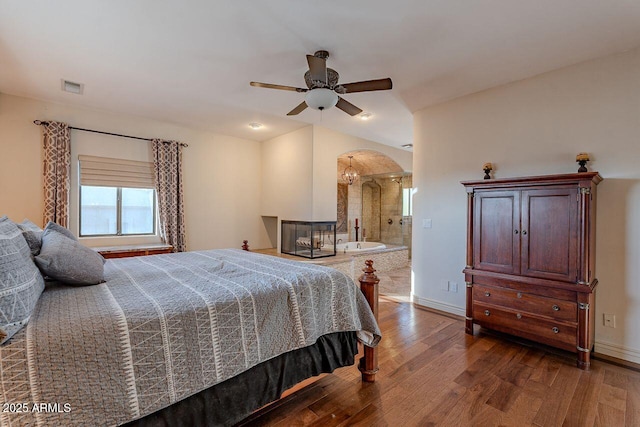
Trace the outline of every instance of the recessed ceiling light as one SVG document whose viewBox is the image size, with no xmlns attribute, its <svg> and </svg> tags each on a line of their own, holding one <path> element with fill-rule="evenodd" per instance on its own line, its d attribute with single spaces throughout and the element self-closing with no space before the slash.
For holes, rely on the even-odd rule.
<svg viewBox="0 0 640 427">
<path fill-rule="evenodd" d="M 62 89 L 63 91 L 75 94 L 81 95 L 83 94 L 84 84 L 70 81 L 63 79 L 62 80 Z"/>
<path fill-rule="evenodd" d="M 359 115 L 359 118 L 364 121 L 368 120 L 372 117 L 372 113 L 368 112 L 364 112 Z"/>
<path fill-rule="evenodd" d="M 249 127 L 254 130 L 257 130 L 263 127 L 263 125 L 261 123 L 253 122 L 249 124 Z"/>
</svg>

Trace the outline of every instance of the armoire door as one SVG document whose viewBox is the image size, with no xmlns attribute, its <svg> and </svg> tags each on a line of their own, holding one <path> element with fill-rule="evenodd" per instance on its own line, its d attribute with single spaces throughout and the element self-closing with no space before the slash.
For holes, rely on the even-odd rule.
<svg viewBox="0 0 640 427">
<path fill-rule="evenodd" d="M 474 194 L 474 228 L 473 241 L 474 263 L 473 268 L 483 270 L 511 274 L 518 274 L 520 269 L 520 191 L 479 191 Z"/>
<path fill-rule="evenodd" d="M 520 274 L 526 276 L 571 282 L 576 282 L 578 265 L 578 204 L 576 186 L 550 189 L 522 190 L 521 270 Z"/>
</svg>

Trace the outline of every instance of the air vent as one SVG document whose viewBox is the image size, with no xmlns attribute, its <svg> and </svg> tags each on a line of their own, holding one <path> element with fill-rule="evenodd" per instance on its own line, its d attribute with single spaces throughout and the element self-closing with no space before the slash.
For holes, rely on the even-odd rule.
<svg viewBox="0 0 640 427">
<path fill-rule="evenodd" d="M 62 89 L 63 91 L 75 94 L 81 95 L 83 94 L 84 84 L 74 82 L 62 79 Z"/>
<path fill-rule="evenodd" d="M 413 148 L 413 144 L 405 144 L 400 147 L 407 149 L 411 149 Z"/>
</svg>

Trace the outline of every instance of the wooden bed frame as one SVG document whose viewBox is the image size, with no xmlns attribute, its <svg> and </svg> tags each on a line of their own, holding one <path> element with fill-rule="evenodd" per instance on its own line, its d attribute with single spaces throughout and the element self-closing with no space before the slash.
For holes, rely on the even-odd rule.
<svg viewBox="0 0 640 427">
<path fill-rule="evenodd" d="M 379 280 L 375 273 L 376 270 L 373 267 L 373 260 L 366 260 L 362 275 L 358 279 L 360 283 L 360 288 L 371 308 L 375 318 L 378 320 L 378 288 Z M 360 360 L 359 369 L 362 374 L 362 382 L 375 382 L 375 376 L 379 369 L 378 366 L 377 347 L 372 347 L 364 346 L 364 355 Z"/>
</svg>

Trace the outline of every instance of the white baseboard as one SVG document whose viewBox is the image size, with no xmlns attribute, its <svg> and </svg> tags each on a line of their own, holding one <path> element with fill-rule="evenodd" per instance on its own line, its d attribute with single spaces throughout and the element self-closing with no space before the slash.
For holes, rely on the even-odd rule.
<svg viewBox="0 0 640 427">
<path fill-rule="evenodd" d="M 417 296 L 413 292 L 411 296 L 413 303 L 430 308 L 463 317 L 465 317 L 466 312 L 465 308 L 463 308 L 446 303 Z"/>
<path fill-rule="evenodd" d="M 594 347 L 594 352 L 599 353 L 619 359 L 625 360 L 633 363 L 640 364 L 640 350 L 630 348 L 607 342 L 603 341 L 596 340 Z"/>
</svg>

